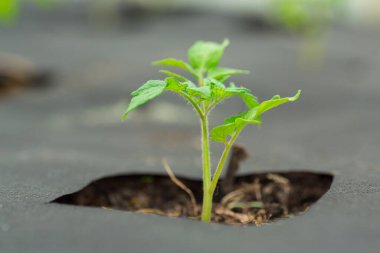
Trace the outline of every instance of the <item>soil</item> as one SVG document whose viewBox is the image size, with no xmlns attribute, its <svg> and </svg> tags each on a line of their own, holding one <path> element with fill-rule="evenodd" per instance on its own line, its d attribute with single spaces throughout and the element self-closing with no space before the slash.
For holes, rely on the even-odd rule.
<svg viewBox="0 0 380 253">
<path fill-rule="evenodd" d="M 220 181 L 215 192 L 212 217 L 212 222 L 228 224 L 247 224 L 258 225 L 282 218 L 287 218 L 291 216 L 303 213 L 327 192 L 331 185 L 333 178 L 330 174 L 306 172 L 270 172 L 253 174 L 235 177 L 238 167 L 238 159 L 243 160 L 246 156 L 240 153 L 245 150 L 234 147 L 227 171 L 227 179 Z M 84 206 L 99 207 L 106 209 L 116 209 L 141 213 L 162 215 L 172 217 L 185 217 L 200 220 L 202 197 L 202 181 L 181 177 L 172 178 L 170 176 L 153 174 L 149 175 L 141 174 L 118 175 L 102 178 L 94 181 L 79 191 L 59 197 L 51 202 L 57 203 Z"/>
</svg>

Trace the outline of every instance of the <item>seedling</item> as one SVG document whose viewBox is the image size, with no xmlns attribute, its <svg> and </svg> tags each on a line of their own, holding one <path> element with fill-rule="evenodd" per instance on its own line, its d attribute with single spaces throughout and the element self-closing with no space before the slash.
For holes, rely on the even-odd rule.
<svg viewBox="0 0 380 253">
<path fill-rule="evenodd" d="M 277 95 L 266 101 L 259 103 L 257 98 L 247 88 L 230 83 L 225 85 L 226 81 L 233 75 L 238 74 L 247 74 L 248 71 L 230 68 L 218 67 L 219 62 L 226 48 L 230 42 L 226 39 L 220 44 L 212 42 L 197 41 L 188 51 L 188 55 L 189 63 L 172 58 L 165 59 L 153 62 L 154 65 L 158 65 L 179 68 L 185 70 L 191 74 L 196 81 L 197 84 L 188 78 L 176 73 L 166 70 L 159 71 L 169 77 L 163 80 L 149 80 L 139 88 L 131 93 L 132 98 L 126 112 L 122 117 L 123 121 L 131 111 L 160 95 L 165 91 L 169 91 L 177 93 L 190 103 L 194 108 L 200 120 L 202 144 L 203 188 L 203 201 L 201 218 L 203 222 L 210 222 L 214 192 L 218 183 L 221 173 L 231 148 L 240 134 L 246 126 L 253 124 L 261 125 L 261 115 L 265 112 L 282 104 L 294 101 L 298 99 L 301 93 L 300 89 L 295 96 L 282 98 Z M 237 96 L 241 98 L 245 104 L 246 108 L 244 112 L 231 116 L 225 120 L 223 124 L 215 127 L 210 132 L 208 118 L 211 111 L 221 102 L 233 96 Z M 224 150 L 215 169 L 212 174 L 210 159 L 210 140 L 224 144 Z"/>
</svg>

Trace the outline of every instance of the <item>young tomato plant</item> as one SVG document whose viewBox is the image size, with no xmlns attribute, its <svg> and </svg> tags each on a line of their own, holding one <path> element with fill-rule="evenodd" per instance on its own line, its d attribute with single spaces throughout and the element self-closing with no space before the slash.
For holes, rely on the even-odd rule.
<svg viewBox="0 0 380 253">
<path fill-rule="evenodd" d="M 165 80 L 152 80 L 148 81 L 135 91 L 131 93 L 132 98 L 126 112 L 122 117 L 123 121 L 132 110 L 160 95 L 165 91 L 169 91 L 177 93 L 190 103 L 194 108 L 200 120 L 202 144 L 203 188 L 203 201 L 201 218 L 203 222 L 210 222 L 211 218 L 213 195 L 223 168 L 231 148 L 241 132 L 248 125 L 252 124 L 261 125 L 261 115 L 265 112 L 284 103 L 291 102 L 297 100 L 300 95 L 300 90 L 295 96 L 282 98 L 277 95 L 266 101 L 259 103 L 257 99 L 249 89 L 233 84 L 225 85 L 225 83 L 232 75 L 239 74 L 247 74 L 248 71 L 230 68 L 218 67 L 219 62 L 229 42 L 227 39 L 220 44 L 212 42 L 197 41 L 188 51 L 188 55 L 189 63 L 173 58 L 168 58 L 153 62 L 154 65 L 158 65 L 179 68 L 187 71 L 194 77 L 196 83 L 181 75 L 167 70 L 161 70 L 160 72 L 168 76 Z M 217 104 L 233 96 L 237 96 L 241 98 L 246 106 L 246 111 L 230 117 L 225 120 L 224 124 L 214 127 L 210 132 L 208 118 L 210 113 Z M 212 174 L 210 159 L 210 140 L 222 143 L 225 147 L 216 168 Z"/>
</svg>

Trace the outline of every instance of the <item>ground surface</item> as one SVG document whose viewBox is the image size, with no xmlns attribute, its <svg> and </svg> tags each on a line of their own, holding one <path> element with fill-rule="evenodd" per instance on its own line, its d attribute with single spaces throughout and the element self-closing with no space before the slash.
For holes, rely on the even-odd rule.
<svg viewBox="0 0 380 253">
<path fill-rule="evenodd" d="M 307 252 L 378 252 L 380 231 L 380 36 L 369 32 L 338 28 L 333 31 L 328 39 L 323 64 L 315 68 L 298 62 L 299 42 L 297 38 L 279 32 L 248 30 L 242 23 L 217 17 L 184 17 L 180 19 L 158 19 L 146 24 L 126 24 L 121 30 L 76 22 L 75 17 L 53 19 L 49 14 L 32 21 L 27 18 L 14 28 L 1 29 L 0 51 L 18 54 L 29 58 L 39 66 L 50 68 L 56 72 L 56 86 L 44 91 L 30 92 L 0 101 L 0 252 L 203 252 L 280 252 L 284 253 Z M 331 190 L 305 215 L 263 226 L 242 228 L 219 225 L 207 225 L 192 221 L 98 209 L 45 204 L 58 196 L 78 190 L 94 179 L 112 174 L 131 172 L 165 172 L 159 160 L 166 156 L 176 174 L 200 178 L 200 168 L 197 120 L 190 108 L 173 95 L 166 95 L 133 115 L 127 123 L 120 124 L 119 117 L 125 107 L 127 94 L 149 78 L 161 77 L 148 62 L 168 56 L 185 57 L 185 49 L 198 38 L 220 40 L 228 36 L 232 42 L 223 61 L 224 65 L 249 69 L 253 74 L 236 78 L 236 82 L 250 86 L 259 98 L 268 98 L 275 94 L 290 95 L 300 88 L 304 91 L 300 101 L 267 114 L 262 129 L 249 128 L 239 140 L 250 150 L 251 158 L 243 164 L 242 172 L 296 169 L 334 173 L 335 177 Z M 243 106 L 236 100 L 232 100 L 213 115 L 213 122 L 218 124 L 225 116 L 239 111 Z M 215 145 L 214 157 L 221 153 L 221 146 Z"/>
</svg>

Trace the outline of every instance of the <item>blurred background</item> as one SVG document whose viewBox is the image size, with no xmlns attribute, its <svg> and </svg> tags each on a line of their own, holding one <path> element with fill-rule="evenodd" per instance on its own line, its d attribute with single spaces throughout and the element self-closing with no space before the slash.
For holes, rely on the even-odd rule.
<svg viewBox="0 0 380 253">
<path fill-rule="evenodd" d="M 269 170 L 282 162 L 282 167 L 308 167 L 311 162 L 316 167 L 335 169 L 345 163 L 348 156 L 357 155 L 354 163 L 358 166 L 376 151 L 380 141 L 378 137 L 380 61 L 380 1 L 374 0 L 127 0 L 0 0 L 0 156 L 7 160 L 13 158 L 37 167 L 45 162 L 56 165 L 72 166 L 73 172 L 79 165 L 102 173 L 104 168 L 121 172 L 126 153 L 135 158 L 128 161 L 130 165 L 159 170 L 160 157 L 170 155 L 173 165 L 192 164 L 195 156 L 199 154 L 198 122 L 193 112 L 177 97 L 169 94 L 147 105 L 132 115 L 127 124 L 120 124 L 120 117 L 126 107 L 130 93 L 147 80 L 163 78 L 156 68 L 149 65 L 151 61 L 168 57 L 186 59 L 186 50 L 196 39 L 220 41 L 229 37 L 231 44 L 222 60 L 222 66 L 251 70 L 251 75 L 235 77 L 234 81 L 251 89 L 262 100 L 277 94 L 289 97 L 299 89 L 303 90 L 302 98 L 296 105 L 288 106 L 267 116 L 268 123 L 254 135 L 247 133 L 241 138 L 252 146 L 256 167 Z M 237 100 L 232 99 L 213 115 L 212 122 L 217 125 L 224 117 L 241 110 L 243 105 Z M 188 170 L 183 173 L 199 174 L 199 169 L 193 169 L 194 173 Z M 56 173 L 65 173 L 57 166 L 47 166 L 57 168 Z M 334 159 L 341 154 L 343 159 Z M 261 150 L 255 149 L 258 144 Z"/>
</svg>

